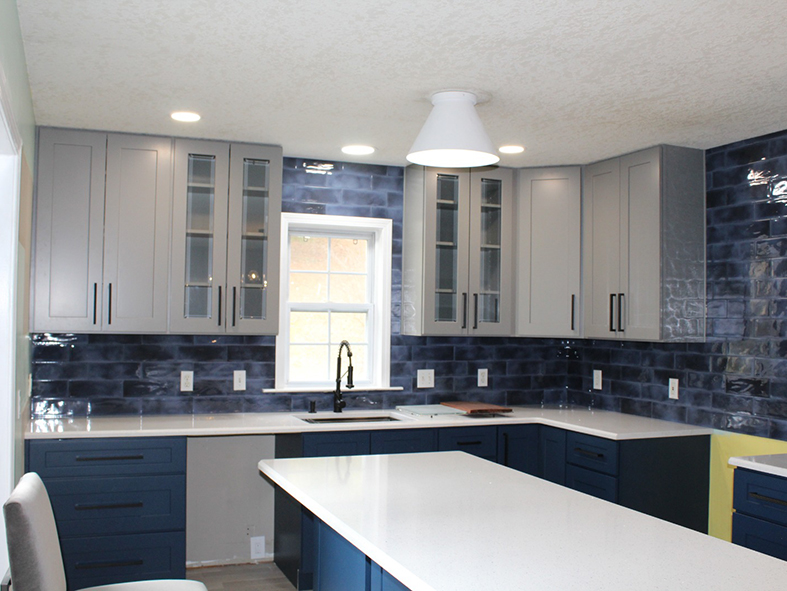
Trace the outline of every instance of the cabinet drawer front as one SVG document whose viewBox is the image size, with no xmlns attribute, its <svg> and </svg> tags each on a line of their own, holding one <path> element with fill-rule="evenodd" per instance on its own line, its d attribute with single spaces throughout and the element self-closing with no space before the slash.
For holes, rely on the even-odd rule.
<svg viewBox="0 0 787 591">
<path fill-rule="evenodd" d="M 181 530 L 185 529 L 185 475 L 180 475 L 161 476 L 67 479 L 48 479 L 46 483 L 58 526 L 58 532 L 63 537 L 85 535 L 96 535 Z"/>
<path fill-rule="evenodd" d="M 578 433 L 570 432 L 567 434 L 566 451 L 566 459 L 567 463 L 586 468 L 614 476 L 618 475 L 618 442 Z"/>
<path fill-rule="evenodd" d="M 787 561 L 787 527 L 738 513 L 733 513 L 732 542 L 745 547 Z"/>
<path fill-rule="evenodd" d="M 145 534 L 62 539 L 61 544 L 66 574 L 70 590 L 79 589 L 90 586 L 137 580 L 177 578 L 185 578 L 185 532 Z"/>
<path fill-rule="evenodd" d="M 437 450 L 435 431 L 432 429 L 401 429 L 389 431 L 371 431 L 371 454 L 380 454 L 409 453 L 426 452 L 432 452 Z"/>
<path fill-rule="evenodd" d="M 787 525 L 787 479 L 742 469 L 736 467 L 734 478 L 733 505 L 736 511 L 785 525 Z"/>
<path fill-rule="evenodd" d="M 615 503 L 617 502 L 617 478 L 589 470 L 577 466 L 569 465 L 566 468 L 566 486 L 575 490 Z"/>
<path fill-rule="evenodd" d="M 307 433 L 303 435 L 303 442 L 302 453 L 303 457 L 349 456 L 358 455 L 368 455 L 370 447 L 370 436 L 368 431 L 350 431 L 346 432 Z"/>
<path fill-rule="evenodd" d="M 438 451 L 462 451 L 493 461 L 497 461 L 497 433 L 495 427 L 469 427 L 467 428 L 451 428 L 441 429 L 438 434 Z"/>
<path fill-rule="evenodd" d="M 123 438 L 101 439 L 34 440 L 28 442 L 28 471 L 36 471 L 42 478 L 53 477 L 93 476 L 176 473 L 184 474 L 186 466 L 186 440 L 182 436 L 171 438 Z"/>
</svg>

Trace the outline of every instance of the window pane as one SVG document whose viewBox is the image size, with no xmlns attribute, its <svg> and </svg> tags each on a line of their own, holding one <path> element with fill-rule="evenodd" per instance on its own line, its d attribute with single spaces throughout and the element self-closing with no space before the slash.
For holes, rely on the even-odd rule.
<svg viewBox="0 0 787 591">
<path fill-rule="evenodd" d="M 328 359 L 329 349 L 328 345 L 290 345 L 290 359 L 289 380 L 296 382 L 316 382 L 320 381 L 324 382 L 328 380 Z"/>
<path fill-rule="evenodd" d="M 290 238 L 290 264 L 291 270 L 298 271 L 327 271 L 328 267 L 328 238 L 292 235 Z"/>
<path fill-rule="evenodd" d="M 333 238 L 331 241 L 331 272 L 352 272 L 365 273 L 367 269 L 366 265 L 368 241 L 364 239 L 349 239 Z"/>
<path fill-rule="evenodd" d="M 326 302 L 328 294 L 328 274 L 302 273 L 293 273 L 290 274 L 290 286 L 289 301 L 294 302 Z"/>
<path fill-rule="evenodd" d="M 330 301 L 337 303 L 363 303 L 367 302 L 367 275 L 355 275 L 331 274 L 331 278 Z"/>
<path fill-rule="evenodd" d="M 325 343 L 329 342 L 328 335 L 328 312 L 297 312 L 293 311 L 290 315 L 290 341 L 294 343 Z"/>
<path fill-rule="evenodd" d="M 369 368 L 368 359 L 368 347 L 364 345 L 350 345 L 353 353 L 352 361 L 354 370 L 353 375 L 354 382 L 362 381 L 370 379 L 368 368 Z M 330 366 L 330 378 L 335 382 L 338 344 L 331 345 Z M 347 370 L 348 364 L 347 362 L 346 351 L 343 351 L 342 358 L 342 374 L 344 375 Z M 344 385 L 346 381 L 346 375 L 342 380 L 342 387 L 344 390 Z"/>
<path fill-rule="evenodd" d="M 334 343 L 339 343 L 343 340 L 347 340 L 351 345 L 352 350 L 355 351 L 355 344 L 367 343 L 367 334 L 366 329 L 367 317 L 367 313 L 343 313 L 335 312 L 331 314 L 331 336 L 330 341 Z"/>
</svg>

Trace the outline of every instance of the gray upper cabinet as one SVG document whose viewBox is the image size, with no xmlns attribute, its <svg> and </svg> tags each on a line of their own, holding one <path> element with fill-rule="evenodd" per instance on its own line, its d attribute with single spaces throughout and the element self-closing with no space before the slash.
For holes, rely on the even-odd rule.
<svg viewBox="0 0 787 591">
<path fill-rule="evenodd" d="M 546 169 L 521 169 L 517 171 L 517 185 L 515 206 L 516 278 L 516 335 L 521 336 L 560 337 L 580 337 L 581 195 L 581 171 L 579 167 L 557 167 Z"/>
<path fill-rule="evenodd" d="M 39 131 L 38 171 L 36 196 L 34 293 L 33 300 L 32 329 L 37 332 L 56 331 L 91 332 L 165 332 L 167 328 L 167 274 L 171 193 L 171 139 L 44 128 Z"/>
<path fill-rule="evenodd" d="M 218 332 L 276 334 L 278 327 L 278 279 L 282 154 L 279 147 L 190 140 L 176 140 L 175 151 L 171 278 L 170 331 L 182 333 L 213 333 Z"/>
<path fill-rule="evenodd" d="M 465 169 L 436 169 L 408 166 L 405 173 L 405 199 L 404 216 L 402 333 L 414 335 L 510 335 L 513 331 L 513 171 L 501 168 Z"/>
<path fill-rule="evenodd" d="M 584 302 L 583 327 L 585 337 L 654 341 L 702 341 L 705 337 L 705 218 L 704 155 L 701 150 L 668 146 L 656 147 L 587 166 L 583 173 L 583 280 Z"/>
</svg>

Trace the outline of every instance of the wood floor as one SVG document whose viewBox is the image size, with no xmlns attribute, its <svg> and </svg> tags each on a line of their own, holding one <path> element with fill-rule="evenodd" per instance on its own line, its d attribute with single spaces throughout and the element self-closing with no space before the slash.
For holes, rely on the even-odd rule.
<svg viewBox="0 0 787 591">
<path fill-rule="evenodd" d="M 194 568 L 187 570 L 187 579 L 202 581 L 210 591 L 291 591 L 295 589 L 277 567 L 272 563 Z"/>
</svg>

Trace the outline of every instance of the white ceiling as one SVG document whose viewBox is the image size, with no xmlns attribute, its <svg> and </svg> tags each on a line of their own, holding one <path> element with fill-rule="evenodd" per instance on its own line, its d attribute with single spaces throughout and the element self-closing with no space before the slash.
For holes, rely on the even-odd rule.
<svg viewBox="0 0 787 591">
<path fill-rule="evenodd" d="M 427 96 L 439 89 L 481 90 L 491 98 L 477 108 L 494 144 L 521 143 L 528 149 L 520 156 L 504 156 L 500 164 L 514 166 L 585 163 L 660 143 L 707 148 L 787 128 L 787 44 L 784 39 L 787 0 L 486 0 L 17 0 L 37 124 L 281 144 L 287 156 L 401 165 L 431 107 Z M 373 156 L 352 158 L 340 153 L 341 145 L 364 142 L 378 148 Z M 175 123 L 168 116 L 174 110 L 195 110 L 204 117 L 196 124 Z"/>
</svg>

